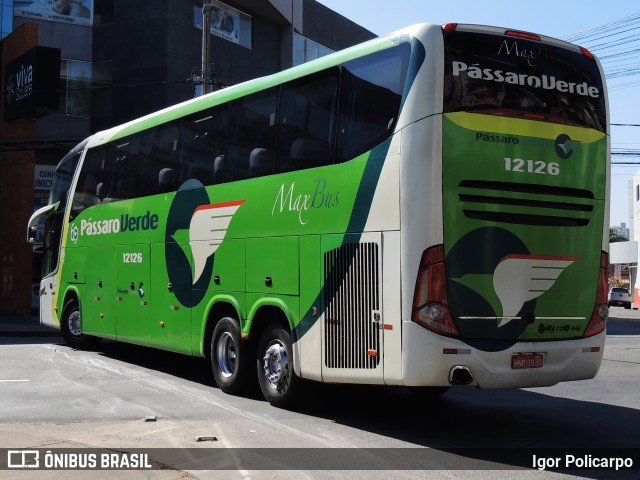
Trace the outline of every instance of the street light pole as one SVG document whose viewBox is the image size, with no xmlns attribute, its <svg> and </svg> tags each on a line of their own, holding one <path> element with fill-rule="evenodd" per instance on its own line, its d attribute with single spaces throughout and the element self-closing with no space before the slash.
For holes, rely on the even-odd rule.
<svg viewBox="0 0 640 480">
<path fill-rule="evenodd" d="M 210 21 L 212 8 L 212 4 L 205 2 L 202 7 L 203 19 L 202 53 L 202 72 L 201 95 L 209 94 L 209 81 L 210 73 L 209 69 L 210 47 Z"/>
</svg>

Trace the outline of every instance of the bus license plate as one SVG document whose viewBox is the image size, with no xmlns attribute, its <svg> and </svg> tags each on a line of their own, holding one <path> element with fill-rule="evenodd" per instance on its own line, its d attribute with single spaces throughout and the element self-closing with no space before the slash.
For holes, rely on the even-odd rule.
<svg viewBox="0 0 640 480">
<path fill-rule="evenodd" d="M 539 368 L 543 367 L 544 358 L 542 353 L 526 353 L 524 354 L 516 354 L 512 355 L 511 360 L 511 369 L 524 369 Z"/>
</svg>

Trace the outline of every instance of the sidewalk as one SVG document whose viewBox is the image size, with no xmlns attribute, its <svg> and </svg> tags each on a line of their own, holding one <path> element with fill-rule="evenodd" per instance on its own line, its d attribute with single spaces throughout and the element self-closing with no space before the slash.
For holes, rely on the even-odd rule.
<svg viewBox="0 0 640 480">
<path fill-rule="evenodd" d="M 32 315 L 25 317 L 14 316 L 6 314 L 0 313 L 0 337 L 15 336 L 59 336 L 60 334 L 59 330 L 40 325 L 38 313 L 37 312 Z"/>
</svg>

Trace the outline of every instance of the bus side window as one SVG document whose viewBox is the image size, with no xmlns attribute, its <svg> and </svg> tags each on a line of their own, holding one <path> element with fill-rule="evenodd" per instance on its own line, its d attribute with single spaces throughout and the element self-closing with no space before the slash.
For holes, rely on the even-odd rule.
<svg viewBox="0 0 640 480">
<path fill-rule="evenodd" d="M 410 48 L 409 44 L 401 44 L 395 47 L 347 62 L 342 70 L 336 161 L 347 161 L 370 150 L 390 136 L 398 116 L 406 77 Z"/>
<path fill-rule="evenodd" d="M 276 162 L 276 172 L 285 172 L 331 164 L 334 144 L 339 78 L 339 69 L 334 67 L 283 85 L 281 95 L 278 128 L 278 142 Z"/>
<path fill-rule="evenodd" d="M 225 181 L 239 180 L 273 173 L 273 160 L 276 132 L 276 120 L 278 97 L 278 88 L 274 87 L 236 100 L 231 103 L 228 147 L 226 156 L 224 157 L 225 167 Z"/>
<path fill-rule="evenodd" d="M 177 190 L 181 179 L 181 174 L 179 152 L 179 146 L 180 126 L 178 121 L 174 121 L 151 129 L 145 132 L 140 139 L 139 158 L 140 167 L 139 178 L 139 183 L 146 185 L 144 194 L 153 194 L 164 193 Z"/>
<path fill-rule="evenodd" d="M 222 179 L 221 165 L 219 160 L 216 171 L 216 159 L 225 155 L 228 119 L 228 105 L 223 105 L 182 119 L 181 124 L 181 165 L 184 170 L 182 177 L 184 181 L 197 180 L 205 186 L 220 183 Z"/>
<path fill-rule="evenodd" d="M 137 183 L 136 179 L 138 172 L 137 151 L 138 140 L 133 138 L 126 138 L 115 142 L 111 151 L 113 154 L 111 159 L 108 153 L 104 165 L 110 165 L 112 169 L 112 173 L 110 181 L 106 185 L 107 189 L 106 192 L 100 192 L 104 195 L 103 202 L 113 202 L 137 197 Z M 105 184 L 100 189 L 104 190 Z"/>
</svg>

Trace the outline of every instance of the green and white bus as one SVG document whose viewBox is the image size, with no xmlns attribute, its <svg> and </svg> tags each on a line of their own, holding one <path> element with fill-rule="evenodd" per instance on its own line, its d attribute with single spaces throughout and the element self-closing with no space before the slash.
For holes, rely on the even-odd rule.
<svg viewBox="0 0 640 480">
<path fill-rule="evenodd" d="M 69 346 L 87 347 L 100 337 L 210 358 L 216 382 L 223 391 L 237 395 L 258 382 L 267 401 L 285 407 L 299 398 L 301 380 L 405 386 L 419 392 L 438 393 L 453 385 L 486 388 L 535 387 L 594 377 L 602 360 L 607 315 L 608 217 L 610 150 L 606 88 L 600 63 L 585 49 L 552 38 L 493 27 L 451 24 L 440 26 L 420 24 L 276 74 L 223 89 L 93 135 L 66 155 L 57 168 L 48 206 L 33 214 L 30 227 L 45 217 L 44 276 L 41 285 L 41 323 L 59 328 Z"/>
</svg>

